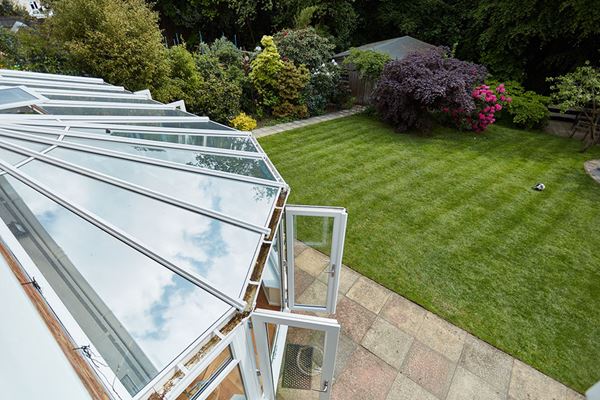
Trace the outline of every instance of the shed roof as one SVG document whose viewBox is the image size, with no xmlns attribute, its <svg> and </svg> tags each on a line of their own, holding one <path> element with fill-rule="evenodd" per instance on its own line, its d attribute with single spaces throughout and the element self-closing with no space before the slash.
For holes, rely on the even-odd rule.
<svg viewBox="0 0 600 400">
<path fill-rule="evenodd" d="M 399 37 L 367 44 L 357 47 L 359 50 L 372 50 L 388 54 L 393 59 L 401 59 L 410 53 L 435 47 L 435 46 L 417 39 L 410 36 Z M 350 50 L 349 50 L 339 53 L 334 56 L 335 59 L 342 59 L 346 57 L 350 54 Z"/>
<path fill-rule="evenodd" d="M 78 345 L 89 345 L 100 361 L 94 365 L 107 385 L 118 393 L 139 394 L 163 377 L 167 370 L 174 371 L 186 351 L 200 346 L 237 313 L 249 309 L 247 293 L 254 284 L 251 277 L 272 237 L 276 210 L 280 208 L 288 188 L 255 139 L 247 132 L 241 132 L 187 112 L 181 103 L 163 104 L 153 100 L 147 91 L 132 93 L 121 87 L 109 85 L 100 79 L 0 70 L 0 217 L 5 225 L 2 237 L 25 268 L 43 287 L 47 300 Z"/>
</svg>

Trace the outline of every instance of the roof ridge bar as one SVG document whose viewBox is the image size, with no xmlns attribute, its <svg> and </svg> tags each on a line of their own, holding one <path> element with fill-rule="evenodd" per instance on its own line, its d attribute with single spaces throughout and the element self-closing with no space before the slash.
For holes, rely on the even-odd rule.
<svg viewBox="0 0 600 400">
<path fill-rule="evenodd" d="M 269 236 L 270 229 L 215 211 L 200 207 L 192 204 L 130 182 L 77 165 L 63 160 L 10 143 L 8 143 L 0 139 L 0 147 L 29 156 L 42 161 L 93 179 L 101 181 L 139 194 L 168 204 L 230 224 L 240 228 Z"/>
<path fill-rule="evenodd" d="M 0 76 L 0 83 L 15 84 L 25 85 L 34 89 L 37 87 L 44 87 L 73 88 L 88 89 L 107 92 L 126 92 L 125 88 L 121 86 L 116 86 L 105 84 L 99 84 L 75 82 L 70 82 L 59 80 L 50 80 L 30 78 L 12 77 Z"/>
<path fill-rule="evenodd" d="M 0 128 L 0 136 L 12 137 L 18 139 L 26 139 L 33 142 L 52 144 L 62 147 L 90 153 L 105 155 L 111 157 L 137 161 L 143 163 L 161 166 L 205 175 L 209 175 L 223 178 L 273 187 L 283 187 L 288 186 L 284 183 L 279 181 L 253 177 L 245 175 L 240 175 L 222 171 L 215 170 L 162 160 L 121 152 L 84 145 L 70 142 L 66 142 L 22 133 L 14 133 L 8 130 Z"/>
<path fill-rule="evenodd" d="M 51 99 L 50 98 L 42 105 L 47 106 L 70 108 L 75 108 L 79 107 L 84 108 L 97 108 L 101 109 L 108 108 L 146 109 L 159 110 L 175 110 L 180 109 L 173 105 L 158 103 L 144 103 L 122 102 L 99 101 L 91 100 L 73 100 Z"/>
<path fill-rule="evenodd" d="M 267 155 L 263 152 L 252 152 L 237 150 L 230 150 L 221 148 L 168 142 L 155 141 L 147 139 L 133 138 L 122 136 L 115 136 L 77 131 L 77 128 L 74 129 L 69 126 L 66 127 L 67 131 L 53 128 L 33 127 L 27 125 L 11 124 L 1 124 L 0 127 L 9 130 L 25 131 L 33 134 L 38 133 L 44 133 L 89 139 L 148 145 L 149 146 L 188 150 L 194 150 L 203 153 L 216 154 L 226 156 L 232 156 L 255 159 L 265 159 Z"/>
<path fill-rule="evenodd" d="M 105 82 L 102 78 L 77 76 L 61 74 L 57 74 L 47 73 L 28 71 L 14 70 L 4 69 L 0 69 L 0 76 L 9 77 L 30 77 L 35 79 L 37 77 L 42 78 L 46 78 L 49 80 L 70 81 L 77 82 L 96 82 L 99 84 L 104 84 Z"/>
<path fill-rule="evenodd" d="M 139 252 L 150 258 L 173 272 L 198 286 L 228 304 L 239 310 L 245 310 L 246 302 L 240 299 L 236 299 L 223 292 L 207 280 L 192 272 L 187 271 L 179 267 L 153 251 L 138 240 L 89 211 L 75 203 L 66 200 L 31 177 L 11 165 L 0 159 L 0 169 L 2 169 L 14 178 L 70 211 Z"/>
<path fill-rule="evenodd" d="M 23 120 L 22 118 L 9 120 L 6 124 L 21 124 L 29 126 L 65 126 L 87 128 L 92 128 L 121 130 L 140 131 L 147 133 L 154 134 L 192 135 L 225 136 L 251 137 L 251 133 L 245 131 L 233 130 L 202 129 L 188 128 L 161 127 L 146 125 L 129 125 L 125 124 L 121 125 L 105 122 L 89 122 L 67 121 L 61 122 L 58 116 L 53 120 L 33 118 L 35 119 Z"/>
</svg>

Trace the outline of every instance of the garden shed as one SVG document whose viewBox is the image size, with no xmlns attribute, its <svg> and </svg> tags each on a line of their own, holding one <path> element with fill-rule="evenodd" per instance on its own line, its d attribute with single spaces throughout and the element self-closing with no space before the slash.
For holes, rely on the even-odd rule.
<svg viewBox="0 0 600 400">
<path fill-rule="evenodd" d="M 289 188 L 252 135 L 186 112 L 183 101 L 165 105 L 152 99 L 149 91 L 131 92 L 95 78 L 0 70 L 0 302 L 11 309 L 3 309 L 3 326 L 11 327 L 0 332 L 0 370 L 7 385 L 3 390 L 8 398 L 123 399 L 274 399 L 283 375 L 288 388 L 329 399 L 340 327 L 335 320 L 305 314 L 335 312 L 345 232 L 346 210 L 336 207 L 287 205 Z M 328 265 L 323 276 L 327 288 L 321 295 L 307 300 L 296 297 L 295 249 L 302 245 L 327 254 Z M 35 362 L 22 360 L 27 354 L 34 355 Z"/>
<path fill-rule="evenodd" d="M 410 36 L 404 36 L 371 43 L 356 47 L 360 50 L 369 50 L 384 53 L 390 56 L 391 60 L 400 60 L 410 53 L 422 51 L 435 47 L 435 46 Z M 353 96 L 359 104 L 368 104 L 370 95 L 373 89 L 374 82 L 362 79 L 354 68 L 351 65 L 347 67 L 349 85 Z M 334 60 L 341 64 L 350 53 L 350 49 L 335 55 Z"/>
</svg>

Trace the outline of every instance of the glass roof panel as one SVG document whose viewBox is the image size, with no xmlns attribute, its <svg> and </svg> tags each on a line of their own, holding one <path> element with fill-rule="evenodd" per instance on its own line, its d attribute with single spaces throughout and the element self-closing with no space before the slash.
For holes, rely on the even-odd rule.
<svg viewBox="0 0 600 400">
<path fill-rule="evenodd" d="M 147 109 L 141 108 L 119 108 L 97 107 L 74 107 L 54 106 L 44 104 L 43 109 L 50 114 L 55 115 L 85 115 L 108 116 L 183 116 L 190 115 L 178 109 L 165 109 L 151 108 Z"/>
<path fill-rule="evenodd" d="M 79 205 L 139 240 L 157 253 L 179 267 L 205 278 L 217 288 L 235 298 L 239 298 L 248 273 L 251 268 L 255 252 L 261 239 L 260 234 L 153 199 L 34 159 L 20 169 L 69 201 Z"/>
<path fill-rule="evenodd" d="M 19 87 L 13 87 L 9 88 L 0 88 L 0 109 L 9 108 L 14 108 L 13 104 L 18 103 L 29 102 L 33 103 L 37 102 L 38 98 Z"/>
<path fill-rule="evenodd" d="M 87 95 L 84 96 L 80 95 L 52 94 L 48 93 L 43 95 L 52 100 L 80 101 L 91 102 L 108 102 L 123 103 L 146 104 L 162 104 L 158 102 L 150 99 L 146 99 L 133 97 L 102 97 Z"/>
<path fill-rule="evenodd" d="M 183 171 L 95 154 L 58 147 L 46 154 L 65 161 L 127 181 L 176 198 L 195 205 L 223 213 L 227 215 L 263 226 L 267 225 L 271 210 L 276 199 L 277 189 L 260 185 Z"/>
<path fill-rule="evenodd" d="M 231 309 L 227 304 L 175 274 L 30 188 L 11 177 L 0 177 L 0 216 L 13 232 L 25 250 L 81 328 L 128 391 L 134 395 L 195 340 L 208 331 L 217 320 Z"/>
<path fill-rule="evenodd" d="M 165 148 L 136 144 L 125 143 L 73 137 L 64 137 L 65 141 L 83 144 L 91 146 L 133 154 L 187 165 L 199 167 L 241 175 L 273 180 L 275 179 L 262 159 L 245 158 L 232 156 L 226 156 L 210 154 L 205 154 L 192 150 Z"/>
<path fill-rule="evenodd" d="M 234 137 L 214 135 L 205 135 L 175 134 L 156 132 L 148 132 L 118 129 L 86 128 L 75 127 L 70 130 L 77 133 L 84 132 L 106 135 L 148 140 L 163 142 L 192 145 L 225 149 L 230 150 L 256 152 L 258 151 L 250 137 Z"/>
<path fill-rule="evenodd" d="M 72 82 L 50 81 L 37 80 L 25 81 L 20 78 L 10 78 L 5 79 L 0 76 L 0 86 L 26 86 L 29 88 L 42 88 L 65 89 L 79 91 L 91 91 L 110 92 L 127 93 L 126 91 L 120 90 L 115 90 L 115 87 L 110 85 L 90 84 L 94 86 L 79 87 L 75 87 L 72 85 L 80 85 L 80 82 Z M 19 79 L 18 81 L 14 81 L 13 79 Z M 10 79 L 10 81 L 6 80 Z"/>
<path fill-rule="evenodd" d="M 13 138 L 8 137 L 0 136 L 0 141 L 4 141 L 13 144 L 35 151 L 41 151 L 51 146 L 50 144 L 46 144 Z"/>
<path fill-rule="evenodd" d="M 28 156 L 13 152 L 9 150 L 2 148 L 0 148 L 0 159 L 4 161 L 13 165 L 14 165 L 30 157 L 28 157 Z M 0 172 L 2 172 L 1 169 Z"/>
</svg>

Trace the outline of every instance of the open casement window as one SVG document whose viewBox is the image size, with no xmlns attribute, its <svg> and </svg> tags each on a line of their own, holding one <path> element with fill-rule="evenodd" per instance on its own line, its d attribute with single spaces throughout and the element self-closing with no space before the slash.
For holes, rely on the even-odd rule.
<svg viewBox="0 0 600 400">
<path fill-rule="evenodd" d="M 335 313 L 342 262 L 347 216 L 346 209 L 335 207 L 307 206 L 287 205 L 285 211 L 286 252 L 288 293 L 288 305 L 291 310 L 322 312 L 331 314 Z M 314 288 L 300 292 L 298 282 L 307 274 L 317 278 Z"/>
<path fill-rule="evenodd" d="M 275 400 L 276 393 L 280 392 L 284 398 L 290 397 L 317 400 L 328 400 L 331 396 L 335 362 L 340 330 L 340 326 L 335 320 L 312 316 L 294 314 L 276 311 L 257 309 L 252 313 L 252 322 L 256 343 L 260 374 L 263 384 L 264 398 L 268 400 Z"/>
</svg>

